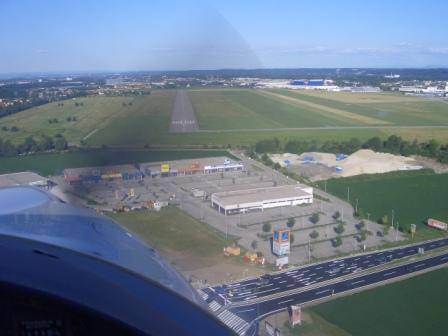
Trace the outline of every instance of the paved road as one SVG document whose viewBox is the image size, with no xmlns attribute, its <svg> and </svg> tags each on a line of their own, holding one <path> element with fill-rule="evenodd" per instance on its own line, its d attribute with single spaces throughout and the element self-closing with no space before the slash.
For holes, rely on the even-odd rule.
<svg viewBox="0 0 448 336">
<path fill-rule="evenodd" d="M 237 304 L 264 298 L 276 294 L 306 287 L 317 283 L 335 279 L 339 277 L 346 276 L 352 274 L 407 257 L 418 254 L 418 250 L 421 246 L 426 252 L 436 248 L 448 246 L 448 239 L 441 239 L 436 241 L 427 242 L 412 246 L 403 247 L 339 259 L 311 265 L 304 267 L 277 273 L 267 276 L 263 279 L 257 278 L 249 279 L 244 281 L 221 285 L 213 287 L 204 288 L 203 291 L 209 296 L 208 301 L 214 300 L 222 306 L 226 304 Z"/>
<path fill-rule="evenodd" d="M 172 133 L 180 133 L 197 132 L 199 129 L 197 121 L 195 115 L 194 109 L 187 93 L 185 90 L 178 90 L 176 95 L 172 112 L 171 116 L 171 120 L 169 130 Z"/>
<path fill-rule="evenodd" d="M 308 302 L 361 287 L 387 280 L 448 262 L 448 254 L 417 261 L 408 265 L 398 266 L 366 275 L 356 275 L 356 273 L 365 270 L 410 256 L 417 255 L 420 247 L 427 251 L 448 246 L 448 238 L 437 240 L 409 246 L 329 261 L 283 272 L 272 274 L 262 280 L 258 278 L 248 279 L 244 281 L 212 287 L 202 289 L 201 293 L 208 303 L 211 310 L 215 312 L 220 319 L 240 334 L 248 329 L 253 321 L 260 317 L 282 310 L 293 304 L 299 304 Z M 333 280 L 331 284 L 325 283 L 320 286 L 318 284 L 329 280 Z"/>
<path fill-rule="evenodd" d="M 426 259 L 417 261 L 404 265 L 397 266 L 392 268 L 353 278 L 315 288 L 285 297 L 276 298 L 259 303 L 256 303 L 246 306 L 230 309 L 229 312 L 248 323 L 245 328 L 240 330 L 240 334 L 248 330 L 254 320 L 288 308 L 291 304 L 302 304 L 330 297 L 336 294 L 354 290 L 364 287 L 373 285 L 394 279 L 394 278 L 401 277 L 430 268 L 448 264 L 448 253 Z"/>
</svg>

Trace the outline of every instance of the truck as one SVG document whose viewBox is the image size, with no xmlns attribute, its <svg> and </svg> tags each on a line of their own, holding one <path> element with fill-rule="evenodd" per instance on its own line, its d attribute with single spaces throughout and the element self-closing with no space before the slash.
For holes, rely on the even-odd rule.
<svg viewBox="0 0 448 336">
<path fill-rule="evenodd" d="M 430 227 L 445 231 L 448 231 L 448 224 L 446 223 L 435 219 L 429 218 L 427 221 L 427 225 Z"/>
</svg>

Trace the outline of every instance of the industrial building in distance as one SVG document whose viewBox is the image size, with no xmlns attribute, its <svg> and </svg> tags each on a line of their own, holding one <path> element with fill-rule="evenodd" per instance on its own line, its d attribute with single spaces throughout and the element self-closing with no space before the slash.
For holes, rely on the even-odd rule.
<svg viewBox="0 0 448 336">
<path fill-rule="evenodd" d="M 211 195 L 212 206 L 221 213 L 227 215 L 263 210 L 276 207 L 293 206 L 303 204 L 311 204 L 313 201 L 313 188 L 305 185 L 297 184 L 295 185 L 287 185 L 275 187 L 261 188 L 221 192 L 218 192 Z"/>
<path fill-rule="evenodd" d="M 226 157 L 213 157 L 211 158 L 203 158 L 192 160 L 181 160 L 165 162 L 159 162 L 130 164 L 110 166 L 92 167 L 65 169 L 63 173 L 65 181 L 70 184 L 89 182 L 96 182 L 114 180 L 140 180 L 146 177 L 157 177 L 180 176 L 196 174 L 208 174 L 233 171 L 241 171 L 245 169 L 244 164 L 238 161 L 233 161 Z"/>
</svg>

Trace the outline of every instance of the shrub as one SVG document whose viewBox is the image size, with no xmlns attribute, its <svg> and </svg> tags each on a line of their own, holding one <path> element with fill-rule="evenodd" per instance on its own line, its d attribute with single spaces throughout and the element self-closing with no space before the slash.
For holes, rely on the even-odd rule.
<svg viewBox="0 0 448 336">
<path fill-rule="evenodd" d="M 288 219 L 286 223 L 287 227 L 292 228 L 295 224 L 296 223 L 295 218 L 292 217 L 288 218 Z"/>
<path fill-rule="evenodd" d="M 314 239 L 318 238 L 319 234 L 315 229 L 314 231 L 313 231 L 309 234 L 310 238 Z"/>
<path fill-rule="evenodd" d="M 309 219 L 313 224 L 317 224 L 319 222 L 320 218 L 320 217 L 319 213 L 315 212 L 317 213 L 313 213 L 309 218 Z"/>
<path fill-rule="evenodd" d="M 270 232 L 272 227 L 271 224 L 272 223 L 266 222 L 268 223 L 264 223 L 262 227 L 263 232 L 268 233 L 266 232 Z"/>
<path fill-rule="evenodd" d="M 258 245 L 258 242 L 255 240 L 253 240 L 251 244 L 251 246 L 253 250 L 257 249 Z"/>
</svg>

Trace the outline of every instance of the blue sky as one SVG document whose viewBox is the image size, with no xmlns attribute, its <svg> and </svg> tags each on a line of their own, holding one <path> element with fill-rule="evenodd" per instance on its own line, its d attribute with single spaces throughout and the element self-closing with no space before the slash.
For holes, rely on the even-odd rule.
<svg viewBox="0 0 448 336">
<path fill-rule="evenodd" d="M 137 0 L 116 1 L 112 0 L 83 1 L 51 0 L 0 0 L 0 73 L 72 71 L 170 70 L 232 68 L 331 67 L 405 67 L 448 66 L 448 2 L 440 0 L 413 1 L 393 0 L 389 1 L 279 0 L 205 0 L 201 1 Z"/>
</svg>

